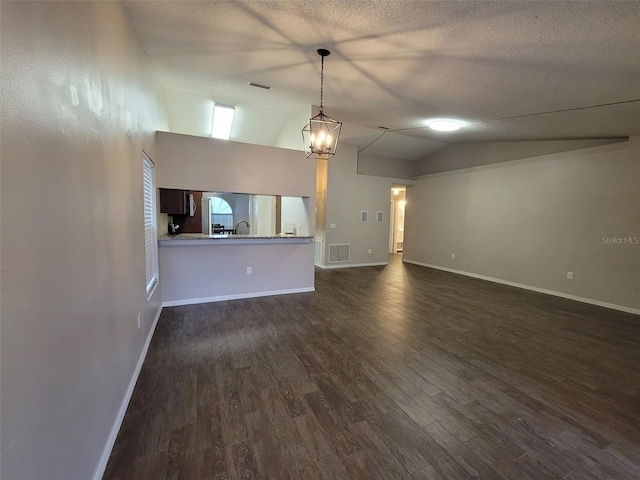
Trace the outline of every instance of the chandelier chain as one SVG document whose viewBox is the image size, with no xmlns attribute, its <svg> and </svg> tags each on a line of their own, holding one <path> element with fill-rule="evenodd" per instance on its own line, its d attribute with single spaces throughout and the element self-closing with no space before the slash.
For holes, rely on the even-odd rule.
<svg viewBox="0 0 640 480">
<path fill-rule="evenodd" d="M 324 56 L 322 56 L 321 59 L 321 87 L 320 106 L 320 111 L 322 114 L 323 108 L 323 86 L 324 66 Z"/>
</svg>

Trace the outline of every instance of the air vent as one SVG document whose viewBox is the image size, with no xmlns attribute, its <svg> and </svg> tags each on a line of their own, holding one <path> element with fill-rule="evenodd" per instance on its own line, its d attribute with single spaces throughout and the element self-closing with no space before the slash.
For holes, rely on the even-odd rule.
<svg viewBox="0 0 640 480">
<path fill-rule="evenodd" d="M 249 82 L 248 85 L 254 87 L 267 90 L 269 90 L 273 87 L 266 85 L 253 82 Z"/>
<path fill-rule="evenodd" d="M 329 244 L 329 259 L 328 263 L 334 263 L 349 262 L 350 258 L 350 244 Z"/>
<path fill-rule="evenodd" d="M 321 263 L 322 261 L 323 240 L 321 239 L 315 239 L 315 262 L 317 263 Z"/>
</svg>

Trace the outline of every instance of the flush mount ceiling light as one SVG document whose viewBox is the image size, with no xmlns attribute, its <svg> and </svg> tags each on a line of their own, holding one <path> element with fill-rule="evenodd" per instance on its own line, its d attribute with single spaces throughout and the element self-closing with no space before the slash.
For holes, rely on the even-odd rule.
<svg viewBox="0 0 640 480">
<path fill-rule="evenodd" d="M 463 123 L 455 120 L 443 119 L 435 119 L 437 120 L 432 120 L 428 122 L 428 127 L 432 129 L 437 131 L 448 132 L 459 130 L 463 125 Z"/>
<path fill-rule="evenodd" d="M 235 110 L 233 106 L 218 104 L 214 104 L 214 110 L 212 132 L 212 137 L 220 139 L 229 140 L 230 133 L 233 121 Z"/>
<path fill-rule="evenodd" d="M 330 54 L 330 51 L 323 49 L 318 49 L 317 53 L 322 57 L 320 99 L 319 114 L 311 118 L 302 131 L 303 139 L 307 158 L 314 158 L 329 159 L 335 154 L 342 125 L 342 123 L 337 121 L 323 113 L 323 88 L 324 66 L 324 58 Z"/>
</svg>

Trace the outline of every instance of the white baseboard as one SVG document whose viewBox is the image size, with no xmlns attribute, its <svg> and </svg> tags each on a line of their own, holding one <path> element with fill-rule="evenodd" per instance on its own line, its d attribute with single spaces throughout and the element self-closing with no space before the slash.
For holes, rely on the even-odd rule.
<svg viewBox="0 0 640 480">
<path fill-rule="evenodd" d="M 344 268 L 361 267 L 380 266 L 384 266 L 388 265 L 388 262 L 375 262 L 371 263 L 363 263 L 355 264 L 349 263 L 339 264 L 323 265 L 315 263 L 316 266 L 322 269 L 335 269 Z"/>
<path fill-rule="evenodd" d="M 254 298 L 268 296 L 310 292 L 315 291 L 315 287 L 305 287 L 303 288 L 290 289 L 273 291 L 257 292 L 207 297 L 196 298 L 180 300 L 168 301 L 162 303 L 162 307 L 168 307 L 188 305 L 217 302 L 231 300 Z"/>
<path fill-rule="evenodd" d="M 495 283 L 502 284 L 515 287 L 572 300 L 633 314 L 640 315 L 640 309 L 633 308 L 582 297 L 551 290 L 540 288 L 487 276 L 477 274 L 473 273 L 421 262 L 409 260 L 403 258 L 403 262 L 449 272 L 488 281 Z"/>
<path fill-rule="evenodd" d="M 99 463 L 95 471 L 93 478 L 95 480 L 101 480 L 103 476 L 115 442 L 123 421 L 139 375 L 159 319 L 163 307 L 160 306 L 156 314 L 131 379 L 120 409 L 112 427 L 108 440 Z"/>
</svg>

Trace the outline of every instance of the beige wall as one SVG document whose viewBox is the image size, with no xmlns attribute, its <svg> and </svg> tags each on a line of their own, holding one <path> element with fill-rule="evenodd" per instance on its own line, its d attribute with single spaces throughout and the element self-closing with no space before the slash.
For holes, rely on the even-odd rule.
<svg viewBox="0 0 640 480">
<path fill-rule="evenodd" d="M 159 291 L 147 302 L 145 279 L 142 178 L 142 148 L 154 158 L 153 135 L 165 113 L 151 79 L 152 71 L 119 2 L 2 2 L 1 194 L 2 216 L 1 392 L 1 477 L 5 480 L 45 479 L 84 480 L 100 473 L 100 462 L 160 304 Z M 137 329 L 137 313 L 142 312 L 142 329 Z"/>
<path fill-rule="evenodd" d="M 408 189 L 404 259 L 484 276 L 632 309 L 640 309 L 640 244 L 604 244 L 603 238 L 640 237 L 640 137 L 632 137 L 630 141 L 481 167 L 427 176 Z M 568 271 L 575 273 L 572 282 L 565 277 Z"/>
<path fill-rule="evenodd" d="M 358 154 L 358 161 L 357 168 L 358 174 L 378 176 L 394 178 L 410 179 L 417 175 L 419 165 L 419 161 L 387 158 L 373 155 L 368 155 L 365 153 Z"/>
<path fill-rule="evenodd" d="M 449 144 L 431 153 L 419 161 L 414 162 L 413 176 L 418 176 L 491 164 L 575 150 L 607 144 L 622 142 L 627 139 L 585 139 L 583 140 L 530 141 Z"/>
<path fill-rule="evenodd" d="M 350 264 L 388 263 L 389 216 L 391 187 L 393 179 L 374 176 L 357 175 L 357 149 L 353 145 L 341 144 L 337 154 L 328 161 L 327 187 L 325 219 L 324 266 L 333 266 L 341 264 L 328 264 L 329 244 L 350 243 Z M 369 212 L 368 222 L 360 222 L 360 213 L 364 210 Z M 376 211 L 384 211 L 384 222 L 376 222 Z M 337 228 L 330 228 L 330 224 L 335 224 Z M 372 253 L 367 253 L 370 248 Z"/>
<path fill-rule="evenodd" d="M 307 159 L 300 151 L 207 138 L 163 132 L 158 132 L 156 137 L 157 153 L 156 157 L 157 183 L 160 188 L 177 188 L 208 191 L 217 191 L 258 194 L 315 197 L 315 182 L 316 166 L 315 161 Z"/>
<path fill-rule="evenodd" d="M 314 285 L 313 244 L 311 239 L 301 243 L 269 244 L 251 244 L 217 243 L 213 245 L 161 245 L 159 255 L 163 302 L 170 305 L 205 303 L 238 298 L 247 298 L 259 296 L 313 291 Z M 247 267 L 252 267 L 252 272 L 249 276 L 246 272 Z"/>
</svg>

